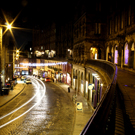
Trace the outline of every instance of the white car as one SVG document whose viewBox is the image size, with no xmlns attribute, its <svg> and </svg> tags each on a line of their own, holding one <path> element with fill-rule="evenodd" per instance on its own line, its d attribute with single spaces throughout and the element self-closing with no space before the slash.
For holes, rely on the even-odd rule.
<svg viewBox="0 0 135 135">
<path fill-rule="evenodd" d="M 31 80 L 30 79 L 26 79 L 25 83 L 26 81 L 26 84 L 32 84 Z"/>
<path fill-rule="evenodd" d="M 21 81 L 25 80 L 25 77 L 23 75 L 21 78 Z"/>
<path fill-rule="evenodd" d="M 41 77 L 40 80 L 45 81 L 45 78 L 43 77 Z"/>
</svg>

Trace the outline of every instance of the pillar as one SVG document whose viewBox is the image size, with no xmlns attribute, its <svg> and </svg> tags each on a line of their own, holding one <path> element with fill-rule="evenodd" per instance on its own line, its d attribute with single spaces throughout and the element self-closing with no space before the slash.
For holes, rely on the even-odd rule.
<svg viewBox="0 0 135 135">
<path fill-rule="evenodd" d="M 0 27 L 0 96 L 1 94 L 2 87 L 1 78 L 2 66 L 2 58 L 1 60 L 2 52 L 2 27 Z"/>
</svg>

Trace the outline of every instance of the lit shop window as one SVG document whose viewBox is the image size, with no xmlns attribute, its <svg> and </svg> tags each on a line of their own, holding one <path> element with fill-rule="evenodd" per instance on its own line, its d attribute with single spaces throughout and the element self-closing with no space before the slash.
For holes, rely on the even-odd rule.
<svg viewBox="0 0 135 135">
<path fill-rule="evenodd" d="M 128 62 L 129 52 L 128 48 L 128 44 L 126 42 L 124 50 L 124 64 L 126 64 L 127 66 Z"/>
<path fill-rule="evenodd" d="M 70 84 L 71 79 L 69 74 L 67 72 L 67 83 Z"/>
<path fill-rule="evenodd" d="M 115 48 L 115 58 L 114 61 L 115 59 L 115 64 L 118 64 L 118 54 L 117 45 Z"/>
<path fill-rule="evenodd" d="M 97 59 L 97 49 L 95 48 L 91 48 L 91 59 Z"/>
</svg>

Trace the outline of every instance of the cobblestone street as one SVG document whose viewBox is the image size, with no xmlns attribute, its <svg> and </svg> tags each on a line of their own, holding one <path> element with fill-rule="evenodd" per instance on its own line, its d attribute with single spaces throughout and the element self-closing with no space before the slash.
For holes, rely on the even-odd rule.
<svg viewBox="0 0 135 135">
<path fill-rule="evenodd" d="M 28 134 L 32 135 L 49 134 L 47 135 L 56 134 L 54 135 L 61 134 L 68 135 L 73 134 L 74 125 L 75 111 L 74 105 L 69 97 L 65 92 L 61 90 L 58 86 L 54 85 L 55 84 L 51 82 L 45 84 L 46 86 L 46 91 L 45 95 L 40 103 L 37 105 L 30 111 L 23 116 L 13 122 L 2 128 L 0 128 L 0 134 L 5 135 L 28 135 Z M 6 105 L 0 108 L 0 112 L 4 114 L 0 114 L 0 116 L 4 115 L 9 111 L 22 104 L 23 102 L 28 100 L 31 96 L 35 94 L 36 90 L 33 86 L 34 85 L 28 85 L 21 94 L 17 96 L 15 100 L 11 101 Z M 6 121 L 7 121 L 12 119 L 26 111 L 34 104 L 35 104 L 42 94 L 42 90 L 40 90 L 40 94 L 34 98 L 31 102 L 16 112 L 13 113 L 0 121 L 1 126 Z M 40 89 L 43 89 L 40 85 Z"/>
</svg>

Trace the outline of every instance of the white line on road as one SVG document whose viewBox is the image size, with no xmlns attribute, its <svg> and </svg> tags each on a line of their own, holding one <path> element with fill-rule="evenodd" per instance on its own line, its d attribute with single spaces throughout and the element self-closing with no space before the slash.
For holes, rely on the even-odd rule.
<svg viewBox="0 0 135 135">
<path fill-rule="evenodd" d="M 46 91 L 46 87 L 45 87 L 45 84 L 40 80 L 39 79 L 36 79 L 34 78 L 34 79 L 31 77 L 31 79 L 33 79 L 33 80 L 35 79 L 36 82 L 37 83 L 37 88 L 38 88 L 38 90 L 34 96 L 29 100 L 21 106 L 11 112 L 3 116 L 3 117 L 0 117 L 0 119 L 2 119 L 8 116 L 9 115 L 20 109 L 21 108 L 30 102 L 32 99 L 34 99 L 35 97 L 38 93 L 39 92 L 40 85 L 38 81 L 40 81 L 42 84 L 43 86 L 44 93 L 42 94 L 42 97 L 40 98 L 40 100 L 31 107 L 28 110 L 21 114 L 22 114 L 15 118 L 0 126 L 1 129 L 3 127 L 18 119 L 18 118 L 22 117 L 24 115 L 29 112 L 32 108 L 34 108 L 42 99 L 44 97 L 45 94 L 45 91 Z M 36 85 L 35 83 L 34 85 Z M 37 80 L 38 80 L 38 81 Z"/>
</svg>

